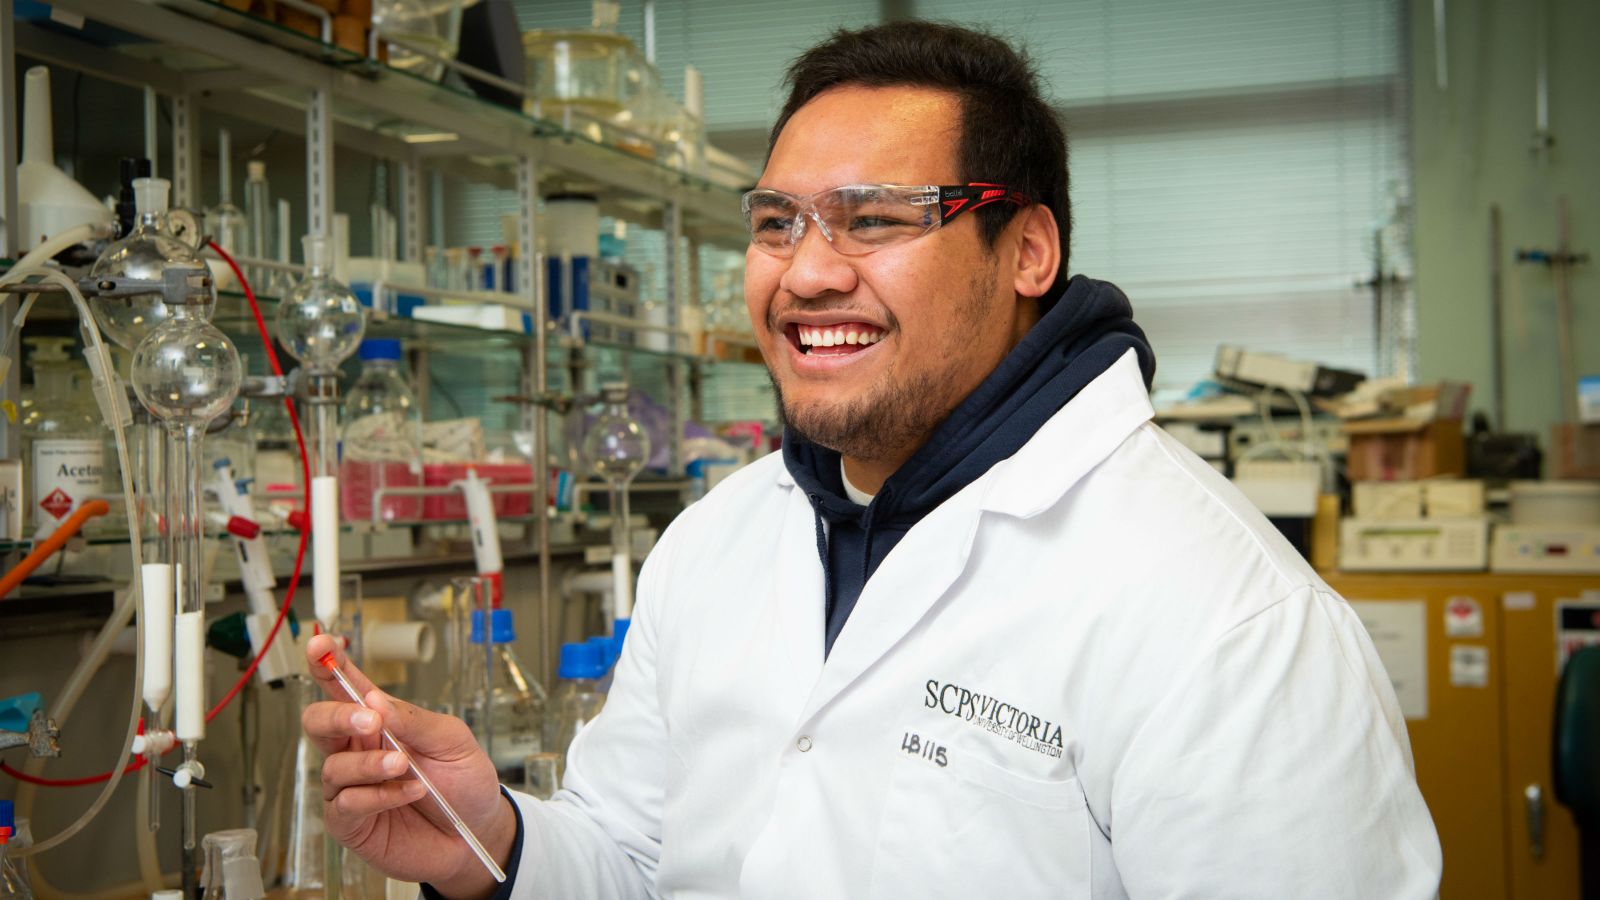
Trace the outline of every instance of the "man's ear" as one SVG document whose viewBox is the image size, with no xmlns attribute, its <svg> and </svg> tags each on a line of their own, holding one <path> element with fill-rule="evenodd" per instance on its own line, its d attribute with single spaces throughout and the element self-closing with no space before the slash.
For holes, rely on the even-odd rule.
<svg viewBox="0 0 1600 900">
<path fill-rule="evenodd" d="M 1052 288 L 1062 262 L 1058 227 L 1051 210 L 1042 204 L 1033 204 L 1024 210 L 1012 224 L 1016 231 L 1017 250 L 1014 290 L 1020 297 L 1041 298 Z"/>
</svg>

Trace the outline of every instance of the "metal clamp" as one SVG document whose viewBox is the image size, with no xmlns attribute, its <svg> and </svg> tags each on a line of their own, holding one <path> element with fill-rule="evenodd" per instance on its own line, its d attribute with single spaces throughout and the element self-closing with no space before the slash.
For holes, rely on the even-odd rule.
<svg viewBox="0 0 1600 900">
<path fill-rule="evenodd" d="M 175 305 L 203 304 L 211 301 L 213 283 L 209 270 L 203 266 L 169 265 L 163 269 L 161 280 L 110 277 L 112 276 L 86 277 L 79 280 L 79 289 L 86 296 L 97 296 L 101 298 L 126 300 L 159 292 L 165 303 Z"/>
<path fill-rule="evenodd" d="M 61 756 L 59 745 L 60 729 L 54 719 L 47 718 L 42 709 L 35 709 L 30 718 L 28 730 L 24 732 L 17 732 L 0 730 L 0 750 L 26 745 L 32 758 L 53 758 Z"/>
</svg>

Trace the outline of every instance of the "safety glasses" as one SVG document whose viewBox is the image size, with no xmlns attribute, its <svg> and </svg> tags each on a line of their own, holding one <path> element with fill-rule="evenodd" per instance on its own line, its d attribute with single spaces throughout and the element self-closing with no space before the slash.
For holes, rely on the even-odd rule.
<svg viewBox="0 0 1600 900">
<path fill-rule="evenodd" d="M 776 257 L 790 257 L 805 234 L 807 220 L 814 222 L 837 253 L 859 256 L 922 237 L 965 212 L 998 202 L 1026 207 L 1031 201 L 1027 196 L 1004 185 L 984 183 L 947 186 L 927 185 L 854 184 L 834 188 L 803 197 L 768 189 L 752 190 L 743 195 L 742 208 L 753 246 Z"/>
</svg>

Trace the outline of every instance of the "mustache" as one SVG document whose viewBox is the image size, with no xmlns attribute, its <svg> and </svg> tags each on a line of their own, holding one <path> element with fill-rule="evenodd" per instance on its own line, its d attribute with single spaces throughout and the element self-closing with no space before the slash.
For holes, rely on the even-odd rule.
<svg viewBox="0 0 1600 900">
<path fill-rule="evenodd" d="M 765 324 L 768 331 L 774 333 L 782 330 L 779 321 L 788 312 L 801 311 L 812 313 L 825 313 L 847 316 L 858 313 L 864 321 L 883 321 L 889 330 L 898 328 L 898 319 L 891 310 L 881 307 L 869 311 L 857 303 L 801 300 L 780 305 L 774 304 L 768 308 Z"/>
</svg>

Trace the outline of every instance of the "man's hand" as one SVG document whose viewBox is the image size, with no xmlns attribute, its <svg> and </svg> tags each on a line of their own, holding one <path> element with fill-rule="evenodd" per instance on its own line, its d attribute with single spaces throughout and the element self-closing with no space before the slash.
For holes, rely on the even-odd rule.
<svg viewBox="0 0 1600 900">
<path fill-rule="evenodd" d="M 312 673 L 332 702 L 314 702 L 302 712 L 303 729 L 325 755 L 322 778 L 325 820 L 328 834 L 387 876 L 407 881 L 427 883 L 454 900 L 491 896 L 497 885 L 419 782 L 410 774 L 403 756 L 385 743 L 380 732 L 384 726 L 400 741 L 504 869 L 515 839 L 516 814 L 502 794 L 494 766 L 463 722 L 451 716 L 436 714 L 386 696 L 349 662 L 332 638 L 320 634 L 309 641 L 306 650 Z M 365 710 L 353 702 L 318 660 L 330 651 L 371 710 Z"/>
</svg>

